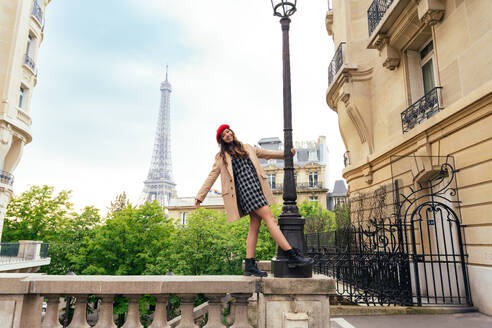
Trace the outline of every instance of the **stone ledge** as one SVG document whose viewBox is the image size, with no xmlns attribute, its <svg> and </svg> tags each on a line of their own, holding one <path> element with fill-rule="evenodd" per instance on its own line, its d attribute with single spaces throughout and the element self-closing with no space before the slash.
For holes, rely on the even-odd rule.
<svg viewBox="0 0 492 328">
<path fill-rule="evenodd" d="M 478 311 L 477 308 L 468 306 L 448 306 L 444 307 L 434 306 L 412 307 L 392 306 L 368 306 L 346 305 L 330 305 L 330 314 L 333 316 L 355 316 L 378 315 L 397 315 L 420 314 L 446 314 L 461 313 L 474 312 Z"/>
<path fill-rule="evenodd" d="M 170 294 L 225 293 L 251 293 L 255 292 L 255 286 L 257 278 L 241 276 L 124 276 L 47 276 L 41 276 L 29 277 L 23 280 L 30 283 L 29 293 L 38 294 L 152 294 Z"/>
<path fill-rule="evenodd" d="M 313 275 L 313 278 L 274 278 L 272 275 L 262 279 L 263 291 L 264 295 L 272 294 L 279 295 L 290 295 L 294 294 L 299 295 L 332 295 L 336 293 L 336 288 L 334 279 L 328 277 L 323 275 Z"/>
</svg>

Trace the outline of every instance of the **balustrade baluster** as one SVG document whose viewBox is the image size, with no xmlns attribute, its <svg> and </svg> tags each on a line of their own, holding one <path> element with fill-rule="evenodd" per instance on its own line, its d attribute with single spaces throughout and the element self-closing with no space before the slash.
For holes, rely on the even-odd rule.
<svg viewBox="0 0 492 328">
<path fill-rule="evenodd" d="M 87 299 L 88 299 L 87 295 L 77 295 L 76 297 L 76 301 L 73 318 L 69 326 L 69 328 L 90 328 L 90 326 L 87 322 L 86 318 L 87 308 Z"/>
<path fill-rule="evenodd" d="M 96 328 L 115 328 L 117 327 L 113 320 L 113 309 L 114 295 L 103 295 L 102 298 L 100 306 L 99 314 L 97 324 L 93 327 Z"/>
<path fill-rule="evenodd" d="M 46 311 L 43 322 L 42 321 L 41 328 L 58 328 L 63 326 L 60 324 L 58 318 L 59 317 L 58 308 L 60 295 L 48 295 L 46 296 L 47 300 L 47 306 Z"/>
<path fill-rule="evenodd" d="M 195 295 L 193 294 L 182 294 L 180 295 L 181 301 L 181 319 L 180 324 L 176 327 L 179 328 L 200 328 L 194 322 L 193 312 L 194 306 L 194 301 Z"/>
<path fill-rule="evenodd" d="M 235 321 L 231 328 L 253 328 L 248 322 L 248 300 L 252 294 L 250 293 L 248 294 L 231 294 L 235 299 Z"/>
<path fill-rule="evenodd" d="M 156 298 L 156 306 L 154 314 L 153 321 L 149 328 L 168 328 L 170 327 L 167 322 L 167 312 L 166 307 L 169 300 L 169 295 L 157 295 Z"/>
<path fill-rule="evenodd" d="M 222 300 L 223 294 L 206 294 L 205 296 L 209 299 L 208 304 L 208 321 L 204 328 L 223 328 L 227 327 L 222 323 Z"/>
<path fill-rule="evenodd" d="M 139 313 L 139 305 L 140 295 L 127 295 L 128 301 L 128 314 L 127 319 L 125 323 L 122 327 L 123 328 L 143 328 L 143 327 L 140 322 Z"/>
</svg>

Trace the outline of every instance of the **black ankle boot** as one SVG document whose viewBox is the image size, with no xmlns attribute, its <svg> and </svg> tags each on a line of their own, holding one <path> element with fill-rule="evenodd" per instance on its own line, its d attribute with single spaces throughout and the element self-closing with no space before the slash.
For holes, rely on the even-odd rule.
<svg viewBox="0 0 492 328">
<path fill-rule="evenodd" d="M 313 259 L 304 257 L 301 255 L 299 249 L 295 248 L 293 248 L 287 251 L 283 251 L 288 258 L 288 266 L 291 267 L 302 267 L 314 263 Z"/>
<path fill-rule="evenodd" d="M 259 277 L 266 277 L 267 275 L 267 273 L 263 271 L 260 271 L 257 267 L 256 262 L 254 258 L 246 258 L 245 261 L 245 265 L 244 274 L 245 276 L 249 276 L 253 275 Z"/>
</svg>

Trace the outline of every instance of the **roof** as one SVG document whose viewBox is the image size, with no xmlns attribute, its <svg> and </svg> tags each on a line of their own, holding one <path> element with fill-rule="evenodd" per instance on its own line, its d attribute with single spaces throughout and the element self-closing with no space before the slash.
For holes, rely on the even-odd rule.
<svg viewBox="0 0 492 328">
<path fill-rule="evenodd" d="M 336 180 L 334 185 L 333 192 L 329 193 L 330 196 L 346 196 L 347 194 L 347 189 L 344 181 L 342 180 Z"/>
<path fill-rule="evenodd" d="M 195 201 L 195 197 L 180 197 L 176 198 L 172 198 L 170 199 L 168 207 L 190 207 L 194 206 Z M 224 206 L 223 200 L 221 196 L 209 193 L 201 204 L 201 206 Z"/>
<path fill-rule="evenodd" d="M 281 143 L 281 140 L 277 137 L 265 137 L 267 138 L 263 138 L 258 141 L 258 144 L 267 143 Z"/>
</svg>

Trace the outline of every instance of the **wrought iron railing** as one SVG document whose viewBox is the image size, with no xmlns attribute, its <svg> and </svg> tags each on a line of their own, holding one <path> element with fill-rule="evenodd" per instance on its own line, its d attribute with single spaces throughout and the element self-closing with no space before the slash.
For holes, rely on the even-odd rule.
<svg viewBox="0 0 492 328">
<path fill-rule="evenodd" d="M 297 183 L 296 185 L 296 189 L 299 190 L 307 190 L 318 189 L 322 189 L 324 188 L 322 184 L 320 183 Z M 272 186 L 273 191 L 274 190 L 283 190 L 283 184 L 279 184 L 277 183 Z"/>
<path fill-rule="evenodd" d="M 34 61 L 29 54 L 25 54 L 25 59 L 24 61 L 26 65 L 30 67 L 34 72 L 35 70 L 35 65 Z"/>
<path fill-rule="evenodd" d="M 379 23 L 386 12 L 393 2 L 395 0 L 373 0 L 373 1 L 367 11 L 368 23 L 368 28 L 369 34 L 370 36 Z"/>
<path fill-rule="evenodd" d="M 350 161 L 350 153 L 351 152 L 347 151 L 343 154 L 343 157 L 344 167 L 346 167 L 350 165 L 351 164 Z"/>
<path fill-rule="evenodd" d="M 28 254 L 20 254 L 18 250 L 21 250 L 20 243 L 0 243 L 0 265 L 1 265 L 31 261 L 36 258 L 39 259 L 44 259 L 48 258 L 49 243 L 41 243 L 39 250 L 39 257 L 35 256 L 32 252 L 28 252 Z M 24 246 L 24 252 L 26 247 L 30 247 L 25 245 Z"/>
<path fill-rule="evenodd" d="M 34 0 L 33 5 L 32 14 L 37 20 L 42 26 L 43 24 L 43 12 L 37 0 Z"/>
<path fill-rule="evenodd" d="M 404 111 L 401 114 L 402 130 L 404 134 L 409 131 L 417 125 L 433 116 L 433 115 L 441 110 L 440 103 L 439 95 L 441 87 L 435 87 Z"/>
<path fill-rule="evenodd" d="M 4 171 L 0 171 L 0 182 L 4 184 L 6 184 L 12 186 L 14 181 L 14 177 L 11 173 Z"/>
<path fill-rule="evenodd" d="M 328 85 L 331 85 L 335 76 L 339 71 L 343 64 L 343 47 L 345 46 L 345 42 L 342 42 L 338 47 L 332 59 L 328 68 Z"/>
</svg>

